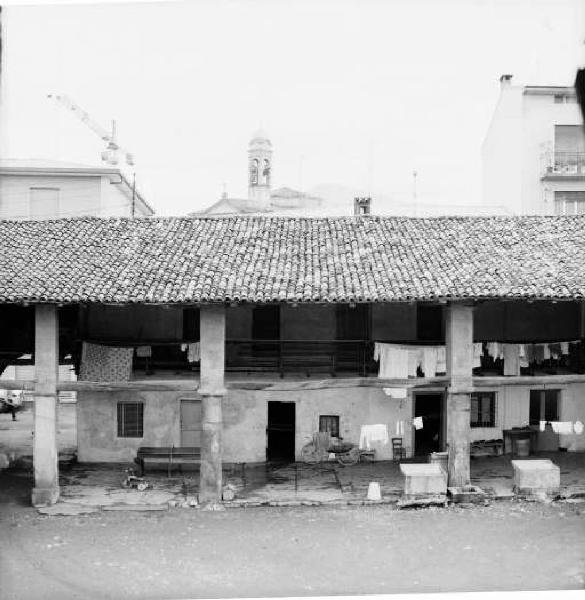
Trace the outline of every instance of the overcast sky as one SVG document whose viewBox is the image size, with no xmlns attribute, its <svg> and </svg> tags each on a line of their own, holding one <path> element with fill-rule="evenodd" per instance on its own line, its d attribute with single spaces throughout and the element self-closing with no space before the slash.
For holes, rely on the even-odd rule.
<svg viewBox="0 0 585 600">
<path fill-rule="evenodd" d="M 412 172 L 417 170 L 419 201 L 445 204 L 477 202 L 480 194 L 480 146 L 499 94 L 499 75 L 512 72 L 517 83 L 533 85 L 572 85 L 577 67 L 585 64 L 585 2 L 581 0 L 281 0 L 200 0 L 184 2 L 6 7 L 2 14 L 5 45 L 1 114 L 1 156 L 58 159 L 89 164 L 98 162 L 103 143 L 74 116 L 45 97 L 52 92 L 68 94 L 99 123 L 117 119 L 120 142 L 135 154 L 138 186 L 159 214 L 182 214 L 209 205 L 220 196 L 225 182 L 229 195 L 246 197 L 247 145 L 252 133 L 260 126 L 269 132 L 274 148 L 274 184 L 309 189 L 318 184 L 338 184 L 389 195 L 399 203 L 412 198 Z"/>
</svg>

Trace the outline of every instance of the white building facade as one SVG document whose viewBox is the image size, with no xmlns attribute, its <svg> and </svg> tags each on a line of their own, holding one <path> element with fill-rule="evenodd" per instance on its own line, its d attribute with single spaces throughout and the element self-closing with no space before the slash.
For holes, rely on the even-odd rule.
<svg viewBox="0 0 585 600">
<path fill-rule="evenodd" d="M 511 214 L 568 215 L 585 213 L 585 132 L 575 92 L 572 87 L 534 86 L 521 86 L 512 84 L 512 75 L 502 75 L 500 97 L 482 147 L 482 204 L 487 205 L 502 204 Z"/>
<path fill-rule="evenodd" d="M 117 168 L 94 167 L 56 161 L 4 159 L 0 162 L 0 218 L 22 220 L 32 219 L 41 220 L 54 218 L 87 216 L 144 217 L 153 215 L 154 211 L 137 190 L 131 181 Z"/>
</svg>

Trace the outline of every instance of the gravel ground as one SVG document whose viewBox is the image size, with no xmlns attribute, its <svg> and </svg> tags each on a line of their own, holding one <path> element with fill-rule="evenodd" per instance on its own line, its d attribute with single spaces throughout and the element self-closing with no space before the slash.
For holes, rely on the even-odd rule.
<svg viewBox="0 0 585 600">
<path fill-rule="evenodd" d="M 489 507 L 398 510 L 391 506 L 365 507 L 235 508 L 224 512 L 204 512 L 198 509 L 178 509 L 161 512 L 107 512 L 71 517 L 46 517 L 27 506 L 30 482 L 26 473 L 9 471 L 0 474 L 0 599 L 134 598 L 194 598 L 280 596 L 307 596 L 470 591 L 583 589 L 585 581 L 585 503 L 559 503 L 495 502 Z"/>
</svg>

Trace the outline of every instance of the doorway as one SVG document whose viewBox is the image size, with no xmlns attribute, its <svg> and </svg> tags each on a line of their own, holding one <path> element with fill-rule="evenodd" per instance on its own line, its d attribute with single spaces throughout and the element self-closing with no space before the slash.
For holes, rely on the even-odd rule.
<svg viewBox="0 0 585 600">
<path fill-rule="evenodd" d="M 282 462 L 293 462 L 295 458 L 295 402 L 268 401 L 267 451 L 266 455 L 267 461 Z"/>
<path fill-rule="evenodd" d="M 436 452 L 441 451 L 443 440 L 443 421 L 442 417 L 443 413 L 443 395 L 439 393 L 415 393 L 414 412 L 414 417 L 422 417 L 422 428 L 418 429 L 415 428 L 414 439 L 414 452 L 416 456 L 428 455 L 432 452 Z"/>
<path fill-rule="evenodd" d="M 201 447 L 201 434 L 202 424 L 201 401 L 189 399 L 180 399 L 180 443 L 181 447 Z"/>
</svg>

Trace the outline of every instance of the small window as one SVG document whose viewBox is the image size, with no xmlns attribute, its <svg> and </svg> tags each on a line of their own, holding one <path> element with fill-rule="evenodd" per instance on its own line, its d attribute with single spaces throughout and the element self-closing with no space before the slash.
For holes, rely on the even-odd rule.
<svg viewBox="0 0 585 600">
<path fill-rule="evenodd" d="M 554 103 L 564 103 L 565 99 L 564 95 L 556 94 L 554 96 Z"/>
<path fill-rule="evenodd" d="M 331 415 L 321 415 L 319 418 L 319 432 L 328 432 L 333 437 L 339 437 L 339 416 Z"/>
<path fill-rule="evenodd" d="M 117 406 L 117 413 L 118 437 L 137 438 L 143 437 L 143 403 L 139 402 L 134 403 L 130 402 L 119 402 Z"/>
<path fill-rule="evenodd" d="M 495 392 L 482 392 L 480 393 L 473 393 L 471 396 L 471 427 L 490 427 L 492 428 L 496 426 L 496 396 Z"/>
</svg>

